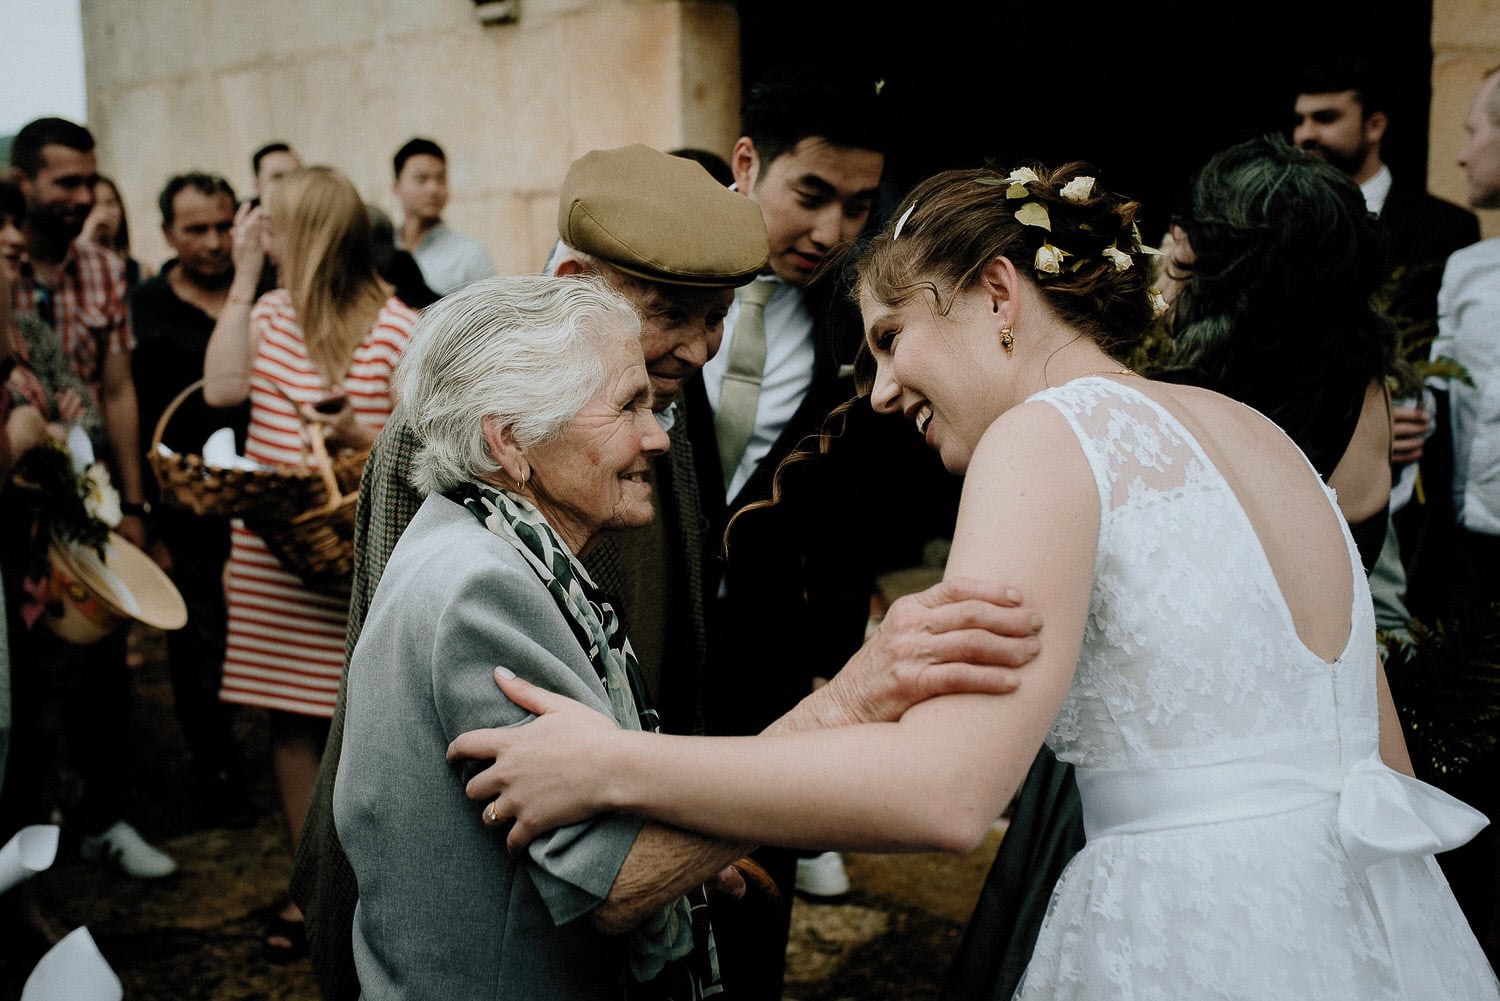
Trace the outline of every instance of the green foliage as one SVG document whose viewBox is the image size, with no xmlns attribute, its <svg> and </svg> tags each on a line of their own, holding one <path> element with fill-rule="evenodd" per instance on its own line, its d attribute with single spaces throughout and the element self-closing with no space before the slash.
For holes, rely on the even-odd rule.
<svg viewBox="0 0 1500 1001">
<path fill-rule="evenodd" d="M 1412 271 L 1404 266 L 1395 268 L 1372 297 L 1372 305 L 1390 320 L 1396 331 L 1396 371 L 1386 379 L 1392 395 L 1399 398 L 1417 396 L 1428 377 L 1455 380 L 1469 386 L 1474 384 L 1466 368 L 1448 356 L 1429 357 L 1431 345 L 1438 332 L 1436 320 L 1430 318 L 1416 319 L 1399 309 L 1399 292 L 1404 282 L 1423 271 L 1438 269 L 1441 265 L 1429 264 Z"/>
<path fill-rule="evenodd" d="M 1413 620 L 1408 627 L 1409 640 L 1383 634 L 1388 647 L 1386 673 L 1411 755 L 1419 775 L 1451 777 L 1492 766 L 1500 747 L 1500 606 L 1492 606 L 1467 622 L 1441 621 L 1432 627 Z"/>
</svg>

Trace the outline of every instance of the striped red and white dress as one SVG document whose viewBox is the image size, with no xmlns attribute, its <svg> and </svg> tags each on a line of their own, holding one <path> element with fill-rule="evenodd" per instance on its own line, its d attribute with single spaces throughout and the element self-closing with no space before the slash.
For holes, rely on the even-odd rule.
<svg viewBox="0 0 1500 1001">
<path fill-rule="evenodd" d="M 228 591 L 229 625 L 221 698 L 226 701 L 315 716 L 331 717 L 342 670 L 348 607 L 348 595 L 330 595 L 308 589 L 271 554 L 260 537 L 236 521 L 233 532 Z M 312 403 L 330 391 L 310 359 L 287 292 L 279 289 L 262 296 L 251 312 L 251 329 L 261 337 L 250 388 L 251 419 L 245 451 L 248 458 L 267 463 L 294 464 L 305 461 L 295 410 L 272 384 L 300 403 Z M 393 298 L 386 303 L 369 335 L 356 349 L 343 385 L 360 423 L 378 429 L 390 417 L 393 369 L 406 345 L 418 315 Z"/>
</svg>

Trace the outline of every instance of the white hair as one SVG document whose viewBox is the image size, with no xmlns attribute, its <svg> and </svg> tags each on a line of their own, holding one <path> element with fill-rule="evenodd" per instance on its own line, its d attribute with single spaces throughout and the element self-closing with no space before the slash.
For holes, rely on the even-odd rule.
<svg viewBox="0 0 1500 1001">
<path fill-rule="evenodd" d="M 493 481 L 502 469 L 489 450 L 483 430 L 486 419 L 498 419 L 520 446 L 533 446 L 556 438 L 590 399 L 603 390 L 608 373 L 604 356 L 609 348 L 624 341 L 638 343 L 641 323 L 633 306 L 603 280 L 590 277 L 503 276 L 476 282 L 426 308 L 396 372 L 398 403 L 392 419 L 409 423 L 421 445 L 413 463 L 412 484 L 422 494 L 442 492 L 469 480 Z"/>
</svg>

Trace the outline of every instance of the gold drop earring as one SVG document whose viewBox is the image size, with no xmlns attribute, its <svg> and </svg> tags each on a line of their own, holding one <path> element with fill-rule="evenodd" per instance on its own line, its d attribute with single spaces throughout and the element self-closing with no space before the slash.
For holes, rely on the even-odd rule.
<svg viewBox="0 0 1500 1001">
<path fill-rule="evenodd" d="M 1000 343 L 1005 351 L 1008 359 L 1012 356 L 1014 344 L 1011 325 L 1007 323 L 1002 326 L 1000 332 Z M 992 311 L 998 315 L 999 310 L 998 301 L 992 305 Z"/>
</svg>

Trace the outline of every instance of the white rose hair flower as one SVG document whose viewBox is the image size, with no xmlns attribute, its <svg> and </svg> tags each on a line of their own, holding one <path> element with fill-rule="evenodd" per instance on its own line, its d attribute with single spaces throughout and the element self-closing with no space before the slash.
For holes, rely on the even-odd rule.
<svg viewBox="0 0 1500 1001">
<path fill-rule="evenodd" d="M 1019 199 L 1028 197 L 1029 193 L 1026 184 L 1039 181 L 1038 177 L 1031 169 L 1022 167 L 1014 170 L 1005 179 L 1010 182 L 1006 195 L 1007 199 Z"/>
<path fill-rule="evenodd" d="M 1037 251 L 1034 260 L 1034 267 L 1039 274 L 1060 274 L 1063 260 L 1072 255 L 1065 251 L 1048 243 L 1044 243 Z"/>
<path fill-rule="evenodd" d="M 1133 262 L 1131 256 L 1112 245 L 1102 251 L 1104 257 L 1112 263 L 1116 271 L 1122 272 L 1130 268 Z"/>
<path fill-rule="evenodd" d="M 1076 203 L 1086 201 L 1091 195 L 1095 181 L 1095 177 L 1082 175 L 1074 178 L 1061 188 L 1059 194 L 1065 200 Z"/>
</svg>

